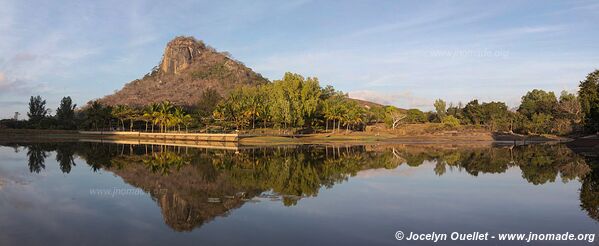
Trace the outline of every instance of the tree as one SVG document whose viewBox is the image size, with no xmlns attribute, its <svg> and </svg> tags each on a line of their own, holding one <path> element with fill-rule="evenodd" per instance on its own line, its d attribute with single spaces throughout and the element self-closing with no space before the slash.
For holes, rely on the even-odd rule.
<svg viewBox="0 0 599 246">
<path fill-rule="evenodd" d="M 269 96 L 270 91 L 271 87 L 268 85 L 262 85 L 258 87 L 257 91 L 256 100 L 256 104 L 252 106 L 257 108 L 255 108 L 255 113 L 259 120 L 262 120 L 263 124 L 262 127 L 267 127 L 267 121 L 268 123 L 271 119 L 271 114 L 270 109 L 271 100 Z"/>
<path fill-rule="evenodd" d="M 29 122 L 33 125 L 39 126 L 40 122 L 45 118 L 48 113 L 48 109 L 46 107 L 46 100 L 43 100 L 39 95 L 37 96 L 32 96 L 30 97 L 28 117 L 29 117 Z"/>
<path fill-rule="evenodd" d="M 543 90 L 534 89 L 522 97 L 521 103 L 517 111 L 526 116 L 530 119 L 532 119 L 532 115 L 537 114 L 553 115 L 557 105 L 557 98 L 553 92 L 547 92 Z"/>
<path fill-rule="evenodd" d="M 72 104 L 72 102 L 71 98 L 67 96 L 68 97 L 63 97 L 59 106 L 56 111 L 56 117 L 59 124 L 63 129 L 70 129 L 74 128 L 75 124 L 74 123 L 74 110 L 76 106 L 76 104 Z"/>
<path fill-rule="evenodd" d="M 321 88 L 318 79 L 314 77 L 309 77 L 303 81 L 301 88 L 300 103 L 301 101 L 301 118 L 303 118 L 304 125 L 310 127 L 315 114 L 318 108 L 320 102 Z"/>
<path fill-rule="evenodd" d="M 125 119 L 129 121 L 129 130 L 132 131 L 133 131 L 133 126 L 135 121 L 144 120 L 142 112 L 137 108 L 133 107 L 129 107 L 129 109 L 127 112 Z"/>
<path fill-rule="evenodd" d="M 148 131 L 148 123 L 152 124 L 151 125 L 151 131 L 154 132 L 155 121 L 155 117 L 159 109 L 159 105 L 155 103 L 152 103 L 144 108 L 142 116 L 142 118 L 145 122 L 145 131 Z"/>
<path fill-rule="evenodd" d="M 223 98 L 216 90 L 212 88 L 208 88 L 203 92 L 201 97 L 199 101 L 196 105 L 196 113 L 201 117 L 199 118 L 209 117 L 213 115 L 214 110 L 218 104 L 220 102 L 224 99 Z"/>
<path fill-rule="evenodd" d="M 392 127 L 394 129 L 398 126 L 401 121 L 407 117 L 407 115 L 399 109 L 395 107 L 391 106 L 386 106 L 387 121 Z"/>
<path fill-rule="evenodd" d="M 328 97 L 323 103 L 322 109 L 325 120 L 325 126 L 328 131 L 328 125 L 329 121 L 332 121 L 332 129 L 334 133 L 336 125 L 338 129 L 340 126 L 344 109 L 342 105 L 346 98 L 345 94 L 337 93 Z"/>
<path fill-rule="evenodd" d="M 187 114 L 184 111 L 181 107 L 175 107 L 171 117 L 171 122 L 173 126 L 176 126 L 178 131 L 181 131 L 180 126 L 180 125 L 184 123 L 184 119 Z"/>
<path fill-rule="evenodd" d="M 549 127 L 548 127 L 550 122 L 553 118 L 552 116 L 547 114 L 541 113 L 536 113 L 531 116 L 531 117 L 528 128 L 530 132 L 535 133 L 544 133 L 549 131 Z"/>
<path fill-rule="evenodd" d="M 463 114 L 465 118 L 467 123 L 473 124 L 477 125 L 482 123 L 483 118 L 483 114 L 481 106 L 478 101 L 478 100 L 475 99 L 467 103 L 463 110 Z"/>
<path fill-rule="evenodd" d="M 161 132 L 166 132 L 169 126 L 170 128 L 172 121 L 172 111 L 174 106 L 168 101 L 164 101 L 158 105 L 158 109 L 159 110 L 154 113 L 154 123 L 158 125 L 160 125 Z"/>
<path fill-rule="evenodd" d="M 372 106 L 366 111 L 367 117 L 367 122 L 365 123 L 375 123 L 384 122 L 385 116 L 385 108 L 382 106 Z"/>
<path fill-rule="evenodd" d="M 406 113 L 406 119 L 405 117 L 406 122 L 411 123 L 423 123 L 427 121 L 427 117 L 426 117 L 425 113 L 418 109 L 409 109 Z"/>
<path fill-rule="evenodd" d="M 305 79 L 301 75 L 288 72 L 286 72 L 282 80 L 277 80 L 273 82 L 270 97 L 271 108 L 273 119 L 277 125 L 283 124 L 284 127 L 290 126 L 292 127 L 309 125 L 311 122 L 320 102 L 320 96 L 322 92 L 317 78 L 309 78 Z"/>
<path fill-rule="evenodd" d="M 242 129 L 247 126 L 251 122 L 252 118 L 252 111 L 250 105 L 250 101 L 249 97 L 246 92 L 248 88 L 242 86 L 234 89 L 225 100 L 218 104 L 213 114 L 213 118 L 223 120 L 227 122 L 231 122 L 235 125 L 236 129 Z"/>
<path fill-rule="evenodd" d="M 84 116 L 84 123 L 88 128 L 92 128 L 97 130 L 101 127 L 104 127 L 106 122 L 110 122 L 112 115 L 111 111 L 113 110 L 109 107 L 106 107 L 97 101 L 93 101 L 83 112 Z"/>
<path fill-rule="evenodd" d="M 464 116 L 463 115 L 463 109 L 461 101 L 458 105 L 454 106 L 451 102 L 447 108 L 446 113 L 447 115 L 451 115 L 460 120 L 460 121 L 463 120 Z"/>
<path fill-rule="evenodd" d="M 584 121 L 585 129 L 589 131 L 595 131 L 599 130 L 599 69 L 588 74 L 585 80 L 580 82 L 579 87 L 578 93 L 582 111 L 584 115 Z"/>
<path fill-rule="evenodd" d="M 124 122 L 128 117 L 131 112 L 131 109 L 126 105 L 118 105 L 114 107 L 111 112 L 112 113 L 112 117 L 116 118 L 121 124 L 122 127 L 121 130 L 125 130 L 125 124 Z"/>
<path fill-rule="evenodd" d="M 244 113 L 251 118 L 251 123 L 252 129 L 255 129 L 256 121 L 261 117 L 266 117 L 268 113 L 267 104 L 266 99 L 267 101 L 267 94 L 264 92 L 262 87 L 243 87 L 243 94 L 242 99 L 247 108 L 246 108 Z"/>
<path fill-rule="evenodd" d="M 553 130 L 559 133 L 564 134 L 569 133 L 575 130 L 574 127 L 580 125 L 583 119 L 582 114 L 582 110 L 580 102 L 578 97 L 574 94 L 566 91 L 562 91 L 560 97 L 556 111 L 555 117 Z"/>
<path fill-rule="evenodd" d="M 562 118 L 566 118 L 571 119 L 575 123 L 579 123 L 581 119 L 582 110 L 581 105 L 578 98 L 575 94 L 569 93 L 566 91 L 562 91 L 560 97 L 559 101 L 558 106 L 559 113 Z"/>
<path fill-rule="evenodd" d="M 182 120 L 182 123 L 185 127 L 185 132 L 188 132 L 188 129 L 190 125 L 194 123 L 194 118 L 189 114 L 185 114 L 181 120 Z"/>
<path fill-rule="evenodd" d="M 343 110 L 345 114 L 342 117 L 343 121 L 344 121 L 346 126 L 346 130 L 349 131 L 350 127 L 353 130 L 356 125 L 360 127 L 360 129 L 365 120 L 365 109 L 358 104 L 355 100 L 352 100 L 346 99 L 343 104 L 344 110 Z"/>
<path fill-rule="evenodd" d="M 522 127 L 526 132 L 537 133 L 548 133 L 554 130 L 551 126 L 554 122 L 550 121 L 556 118 L 554 116 L 558 114 L 558 102 L 554 92 L 547 92 L 543 90 L 534 89 L 522 97 L 522 100 L 517 112 L 521 114 L 524 118 L 522 122 Z"/>
<path fill-rule="evenodd" d="M 445 116 L 446 114 L 446 102 L 441 99 L 437 99 L 434 103 L 435 110 L 437 114 L 437 116 L 440 122 Z"/>
<path fill-rule="evenodd" d="M 509 128 L 509 113 L 508 108 L 506 104 L 502 102 L 495 102 L 491 101 L 493 102 L 484 103 L 479 107 L 481 108 L 482 122 L 492 131 L 496 130 L 499 128 L 506 130 Z"/>
</svg>

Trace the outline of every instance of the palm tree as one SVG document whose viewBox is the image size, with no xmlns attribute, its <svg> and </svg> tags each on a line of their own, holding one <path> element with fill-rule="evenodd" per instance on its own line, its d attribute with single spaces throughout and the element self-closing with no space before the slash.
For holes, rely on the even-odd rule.
<svg viewBox="0 0 599 246">
<path fill-rule="evenodd" d="M 193 119 L 191 115 L 189 114 L 185 114 L 182 119 L 182 123 L 183 123 L 185 127 L 185 131 L 187 134 L 188 130 L 188 127 L 193 123 Z"/>
<path fill-rule="evenodd" d="M 161 130 L 162 132 L 166 132 L 168 127 L 171 122 L 171 112 L 173 108 L 173 106 L 169 101 L 165 101 L 159 104 L 158 110 L 155 115 L 155 122 L 161 126 Z"/>
<path fill-rule="evenodd" d="M 155 111 L 156 113 L 159 109 L 159 108 L 158 104 L 154 103 L 152 103 L 144 108 L 143 114 L 143 118 L 146 123 L 146 133 L 148 130 L 148 122 L 152 123 L 151 124 L 151 129 L 153 133 L 154 131 L 154 127 Z"/>
<path fill-rule="evenodd" d="M 112 116 L 118 120 L 121 123 L 123 131 L 125 128 L 124 121 L 128 116 L 130 112 L 129 113 L 130 110 L 128 106 L 124 105 L 118 105 L 112 109 Z"/>
<path fill-rule="evenodd" d="M 162 132 L 161 115 L 160 117 L 161 113 L 160 111 L 156 111 L 152 113 L 153 120 L 152 121 L 152 125 L 159 125 L 160 127 L 160 132 Z"/>
<path fill-rule="evenodd" d="M 173 111 L 172 118 L 171 116 L 173 126 L 177 126 L 178 127 L 178 131 L 180 131 L 180 124 L 184 122 L 184 117 L 187 115 L 181 107 L 176 107 L 174 113 Z"/>
<path fill-rule="evenodd" d="M 127 112 L 126 119 L 129 120 L 129 130 L 132 131 L 133 131 L 133 126 L 134 122 L 139 120 L 142 119 L 142 115 L 139 109 L 137 108 L 129 108 L 129 110 Z"/>
</svg>

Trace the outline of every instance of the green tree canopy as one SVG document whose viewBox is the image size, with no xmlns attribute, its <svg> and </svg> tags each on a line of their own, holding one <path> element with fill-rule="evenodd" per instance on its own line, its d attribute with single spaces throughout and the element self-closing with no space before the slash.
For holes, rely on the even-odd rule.
<svg viewBox="0 0 599 246">
<path fill-rule="evenodd" d="M 85 128 L 98 130 L 107 125 L 105 124 L 111 121 L 112 115 L 111 110 L 112 112 L 112 107 L 107 107 L 103 105 L 97 101 L 93 101 L 88 107 L 83 110 L 84 118 L 84 126 Z"/>
<path fill-rule="evenodd" d="M 438 118 L 440 122 L 446 115 L 446 102 L 441 99 L 437 99 L 434 103 L 435 110 Z"/>
<path fill-rule="evenodd" d="M 588 74 L 585 80 L 580 82 L 578 91 L 581 108 L 584 115 L 584 124 L 586 129 L 590 131 L 595 131 L 599 130 L 599 69 Z"/>
<path fill-rule="evenodd" d="M 282 80 L 277 80 L 273 82 L 270 96 L 271 110 L 273 118 L 277 124 L 281 124 L 294 127 L 309 125 L 313 118 L 318 107 L 322 91 L 317 78 L 305 78 L 298 74 L 286 72 Z"/>
<path fill-rule="evenodd" d="M 427 118 L 424 112 L 418 109 L 409 109 L 408 111 L 407 109 L 405 121 L 409 123 L 423 123 L 427 121 Z"/>
<path fill-rule="evenodd" d="M 216 90 L 212 88 L 208 88 L 203 92 L 201 97 L 199 101 L 196 105 L 196 110 L 197 114 L 201 117 L 210 117 L 218 104 L 220 102 L 224 99 L 223 98 Z"/>
<path fill-rule="evenodd" d="M 56 116 L 58 123 L 62 128 L 67 129 L 71 129 L 75 127 L 74 118 L 74 110 L 76 106 L 77 105 L 72 103 L 72 99 L 68 96 L 67 97 L 63 97 L 59 106 L 56 111 Z"/>
<path fill-rule="evenodd" d="M 463 110 L 463 114 L 465 118 L 467 123 L 474 124 L 478 125 L 482 123 L 483 119 L 483 110 L 481 106 L 478 101 L 478 100 L 475 99 L 467 103 Z"/>
<path fill-rule="evenodd" d="M 539 114 L 552 115 L 556 109 L 557 103 L 557 98 L 553 92 L 547 92 L 543 90 L 534 89 L 522 97 L 521 103 L 517 111 L 522 114 L 531 119 L 534 114 Z"/>
<path fill-rule="evenodd" d="M 37 96 L 31 96 L 30 98 L 29 107 L 29 111 L 27 114 L 29 118 L 29 121 L 33 124 L 39 124 L 42 119 L 45 118 L 48 113 L 48 109 L 46 107 L 46 100 L 43 100 L 39 95 Z"/>
</svg>

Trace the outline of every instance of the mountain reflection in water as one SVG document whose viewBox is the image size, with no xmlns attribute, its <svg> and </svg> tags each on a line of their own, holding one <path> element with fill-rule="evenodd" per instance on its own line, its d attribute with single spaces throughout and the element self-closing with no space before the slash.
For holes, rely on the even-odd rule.
<svg viewBox="0 0 599 246">
<path fill-rule="evenodd" d="M 532 185 L 540 185 L 556 181 L 558 175 L 563 183 L 580 179 L 580 205 L 594 220 L 599 220 L 599 167 L 594 159 L 578 155 L 564 145 L 484 146 L 473 147 L 416 145 L 329 146 L 312 145 L 252 148 L 237 151 L 201 149 L 171 146 L 67 142 L 59 143 L 7 144 L 19 151 L 25 146 L 30 173 L 42 173 L 46 167 L 46 161 L 52 151 L 56 152 L 55 159 L 63 173 L 68 174 L 75 165 L 89 165 L 93 171 L 104 170 L 119 176 L 127 183 L 148 193 L 161 209 L 163 219 L 168 226 L 177 231 L 190 231 L 219 216 L 224 216 L 245 203 L 267 199 L 281 202 L 286 206 L 294 206 L 305 197 L 316 197 L 322 188 L 329 188 L 348 179 L 361 171 L 372 169 L 394 169 L 401 165 L 416 167 L 426 162 L 435 163 L 432 172 L 442 177 L 448 170 L 468 173 L 473 176 L 481 174 L 501 174 L 514 166 L 521 170 L 522 178 Z M 82 158 L 86 163 L 75 163 L 76 157 Z"/>
</svg>

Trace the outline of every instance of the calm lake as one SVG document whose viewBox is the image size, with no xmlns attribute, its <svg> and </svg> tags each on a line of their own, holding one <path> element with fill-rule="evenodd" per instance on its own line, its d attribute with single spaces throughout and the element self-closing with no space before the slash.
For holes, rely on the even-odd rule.
<svg viewBox="0 0 599 246">
<path fill-rule="evenodd" d="M 337 147 L 312 145 L 234 149 L 207 149 L 171 146 L 81 142 L 3 144 L 0 148 L 0 245 L 323 245 L 432 245 L 431 241 L 399 241 L 394 237 L 397 231 L 419 233 L 488 232 L 492 235 L 503 233 L 597 233 L 599 228 L 599 166 L 594 158 L 578 155 L 564 145 L 499 146 L 403 145 L 376 145 Z M 523 245 L 522 241 L 448 241 L 438 242 L 443 245 L 483 244 L 502 245 Z M 536 241 L 535 245 L 596 245 L 599 238 L 594 241 Z"/>
</svg>

